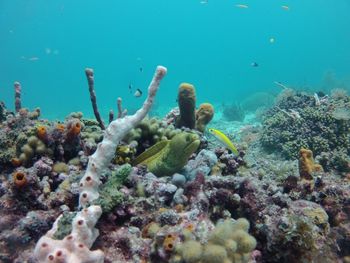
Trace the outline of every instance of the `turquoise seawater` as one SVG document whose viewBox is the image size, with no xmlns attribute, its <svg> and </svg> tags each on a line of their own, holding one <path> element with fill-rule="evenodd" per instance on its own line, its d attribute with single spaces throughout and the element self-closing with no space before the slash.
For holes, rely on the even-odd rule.
<svg viewBox="0 0 350 263">
<path fill-rule="evenodd" d="M 318 90 L 350 85 L 350 0 L 247 0 L 243 1 L 223 0 L 209 0 L 205 3 L 198 0 L 51 0 L 0 0 L 0 98 L 12 109 L 14 102 L 13 81 L 21 81 L 23 93 L 22 105 L 29 108 L 40 107 L 44 117 L 53 118 L 62 117 L 73 111 L 83 111 L 86 116 L 93 116 L 84 69 L 89 66 L 95 70 L 96 91 L 101 114 L 106 118 L 110 108 L 116 109 L 116 98 L 123 97 L 125 108 L 136 109 L 143 101 L 148 84 L 157 64 L 168 67 L 168 74 L 161 86 L 157 99 L 158 108 L 167 109 L 176 106 L 177 88 L 181 82 L 190 82 L 196 86 L 198 102 L 227 103 L 239 102 L 256 92 L 269 92 L 275 94 L 281 90 L 272 82 L 277 81 L 302 89 Z M 132 95 L 137 87 L 145 93 L 140 99 Z M 134 88 L 131 94 L 128 87 L 130 82 Z M 258 63 L 258 67 L 251 67 L 252 62 Z M 240 4 L 249 7 L 243 9 Z"/>
</svg>

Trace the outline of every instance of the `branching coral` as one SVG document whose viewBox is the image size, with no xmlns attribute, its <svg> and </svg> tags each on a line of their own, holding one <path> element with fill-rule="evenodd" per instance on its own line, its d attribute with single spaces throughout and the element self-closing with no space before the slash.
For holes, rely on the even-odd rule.
<svg viewBox="0 0 350 263">
<path fill-rule="evenodd" d="M 284 156 L 288 158 L 298 158 L 300 148 L 306 148 L 311 150 L 316 156 L 323 152 L 345 151 L 348 155 L 350 152 L 350 121 L 343 118 L 339 119 L 338 112 L 338 107 L 350 107 L 350 102 L 349 97 L 341 100 L 337 99 L 329 99 L 327 102 L 315 107 L 314 96 L 300 93 L 281 99 L 275 107 L 270 109 L 266 114 L 263 121 L 263 130 L 261 133 L 261 140 L 262 144 L 266 149 L 280 152 Z M 298 112 L 299 118 L 292 118 L 284 113 L 282 110 L 289 113 L 293 111 Z"/>
</svg>

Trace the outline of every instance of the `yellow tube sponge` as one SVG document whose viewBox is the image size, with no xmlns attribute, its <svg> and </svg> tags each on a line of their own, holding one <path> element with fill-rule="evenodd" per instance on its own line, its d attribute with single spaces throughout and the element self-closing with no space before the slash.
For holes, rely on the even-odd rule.
<svg viewBox="0 0 350 263">
<path fill-rule="evenodd" d="M 180 114 L 177 120 L 176 125 L 178 128 L 185 127 L 192 129 L 195 128 L 195 117 L 196 97 L 195 90 L 194 86 L 188 83 L 182 83 L 179 88 L 178 95 L 178 104 L 180 112 Z"/>
</svg>

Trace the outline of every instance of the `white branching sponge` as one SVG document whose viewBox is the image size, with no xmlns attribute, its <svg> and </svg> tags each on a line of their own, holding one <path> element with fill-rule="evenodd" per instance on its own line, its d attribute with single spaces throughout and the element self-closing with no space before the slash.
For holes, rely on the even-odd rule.
<svg viewBox="0 0 350 263">
<path fill-rule="evenodd" d="M 89 206 L 91 202 L 95 200 L 99 197 L 98 188 L 100 184 L 100 174 L 102 170 L 106 168 L 113 158 L 116 148 L 119 143 L 131 129 L 133 129 L 148 113 L 152 105 L 161 80 L 165 75 L 167 71 L 166 67 L 158 66 L 148 89 L 148 95 L 142 107 L 133 116 L 125 116 L 116 120 L 111 122 L 105 132 L 103 140 L 98 146 L 96 151 L 89 159 L 87 170 L 80 183 L 80 191 L 79 206 L 84 208 L 82 211 L 78 212 L 72 222 L 72 232 L 62 240 L 56 240 L 52 237 L 57 230 L 60 217 L 56 220 L 52 228 L 45 236 L 41 237 L 36 245 L 34 253 L 37 260 L 41 263 L 104 263 L 104 254 L 101 250 L 89 251 L 92 245 L 99 234 L 99 232 L 95 225 L 102 213 L 101 207 L 94 205 Z"/>
<path fill-rule="evenodd" d="M 167 72 L 166 67 L 158 66 L 148 89 L 148 95 L 142 107 L 133 115 L 117 119 L 111 122 L 105 131 L 104 137 L 102 142 L 98 144 L 97 149 L 93 155 L 89 157 L 89 163 L 85 174 L 80 182 L 80 194 L 79 203 L 80 207 L 86 207 L 91 202 L 99 197 L 98 188 L 100 181 L 100 172 L 108 166 L 114 156 L 116 148 L 120 142 L 126 135 L 131 130 L 140 122 L 142 121 L 149 111 L 153 103 L 155 96 L 160 84 L 160 82 Z"/>
<path fill-rule="evenodd" d="M 104 253 L 100 250 L 90 251 L 90 248 L 100 232 L 94 227 L 102 213 L 100 206 L 90 206 L 89 208 L 85 208 L 76 215 L 72 223 L 72 232 L 62 240 L 57 240 L 53 239 L 53 234 L 56 232 L 58 223 L 61 217 L 57 218 L 52 229 L 45 236 L 41 237 L 35 247 L 34 254 L 37 260 L 41 263 L 86 263 L 91 262 L 100 263 L 104 263 Z"/>
</svg>

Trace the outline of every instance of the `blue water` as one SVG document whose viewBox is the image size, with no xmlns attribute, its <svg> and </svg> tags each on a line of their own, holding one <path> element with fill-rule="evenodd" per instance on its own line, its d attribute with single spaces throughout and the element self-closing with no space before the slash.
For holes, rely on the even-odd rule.
<svg viewBox="0 0 350 263">
<path fill-rule="evenodd" d="M 339 82 L 350 86 L 350 36 L 349 32 L 350 18 L 350 0 L 292 0 L 288 1 L 270 0 L 248 0 L 244 1 L 208 0 L 208 4 L 201 4 L 199 0 L 61 0 L 54 1 L 42 0 L 0 0 L 0 99 L 5 101 L 9 108 L 13 108 L 13 81 L 21 81 L 23 90 L 23 106 L 32 108 L 40 106 L 44 116 L 51 118 L 62 117 L 73 111 L 83 111 L 86 116 L 93 116 L 84 71 L 87 66 L 95 69 L 96 92 L 101 113 L 106 117 L 110 108 L 115 108 L 117 96 L 123 97 L 125 107 L 135 109 L 142 103 L 144 96 L 136 99 L 128 90 L 129 83 L 145 92 L 157 64 L 168 67 L 168 74 L 162 84 L 157 100 L 158 106 L 169 108 L 176 105 L 175 99 L 178 86 L 182 81 L 195 84 L 199 102 L 227 103 L 239 101 L 258 91 L 278 92 L 279 88 L 272 82 L 277 81 L 302 88 L 308 86 L 316 90 L 322 87 L 322 80 L 327 72 L 332 72 Z M 250 8 L 237 8 L 236 4 L 246 4 Z M 257 62 L 260 67 L 252 67 L 251 62 Z M 282 9 L 281 5 L 289 5 L 289 10 Z"/>
</svg>

